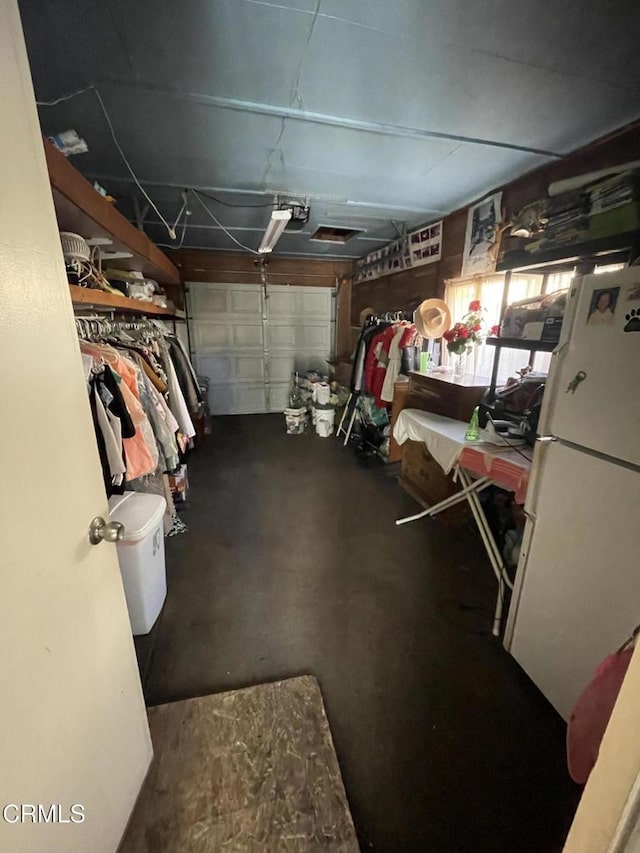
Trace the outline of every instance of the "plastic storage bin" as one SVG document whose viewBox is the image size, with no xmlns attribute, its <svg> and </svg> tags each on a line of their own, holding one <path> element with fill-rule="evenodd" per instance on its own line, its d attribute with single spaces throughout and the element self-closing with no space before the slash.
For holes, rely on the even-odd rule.
<svg viewBox="0 0 640 853">
<path fill-rule="evenodd" d="M 118 558 L 133 635 L 147 634 L 157 619 L 165 599 L 167 590 L 165 564 L 163 521 L 166 504 L 165 498 L 157 495 L 133 492 L 126 492 L 122 495 L 114 496 L 108 501 L 111 520 L 123 523 L 125 530 L 123 538 L 117 545 Z"/>
</svg>

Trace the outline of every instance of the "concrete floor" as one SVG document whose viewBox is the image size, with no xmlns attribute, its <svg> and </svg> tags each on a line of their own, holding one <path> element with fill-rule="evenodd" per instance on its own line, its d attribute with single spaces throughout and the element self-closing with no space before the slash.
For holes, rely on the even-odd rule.
<svg viewBox="0 0 640 853">
<path fill-rule="evenodd" d="M 564 724 L 490 632 L 495 589 L 478 535 L 470 528 L 448 532 L 433 520 L 395 528 L 393 521 L 417 507 L 382 466 L 365 468 L 335 439 L 286 435 L 282 415 L 215 417 L 212 437 L 189 459 L 190 509 L 182 516 L 189 526 L 188 534 L 166 541 L 169 591 L 165 608 L 152 634 L 137 641 L 147 703 L 153 705 L 308 673 L 319 679 L 362 851 L 446 853 L 527 853 L 560 851 L 580 794 L 565 771 Z"/>
</svg>

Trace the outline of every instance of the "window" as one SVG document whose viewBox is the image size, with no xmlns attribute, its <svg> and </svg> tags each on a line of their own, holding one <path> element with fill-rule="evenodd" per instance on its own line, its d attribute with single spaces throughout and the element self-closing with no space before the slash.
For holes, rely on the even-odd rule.
<svg viewBox="0 0 640 853">
<path fill-rule="evenodd" d="M 486 324 L 490 327 L 499 323 L 505 279 L 504 274 L 497 274 L 489 276 L 450 282 L 445 289 L 445 300 L 451 309 L 453 323 L 460 321 L 467 312 L 471 301 L 477 298 L 485 310 Z M 511 279 L 507 301 L 509 303 L 537 295 L 541 292 L 543 276 L 514 274 Z M 529 357 L 525 351 L 504 349 L 501 354 L 498 382 L 502 383 L 517 370 L 527 365 Z M 495 348 L 484 344 L 479 346 L 476 361 L 476 375 L 489 378 L 492 371 Z M 445 364 L 448 356 L 445 345 Z"/>
<path fill-rule="evenodd" d="M 627 264 L 621 263 L 616 263 L 612 264 L 605 264 L 597 266 L 594 271 L 596 274 L 607 273 L 617 271 L 625 268 Z"/>
<path fill-rule="evenodd" d="M 445 289 L 445 299 L 452 313 L 452 322 L 459 322 L 468 311 L 469 302 L 477 298 L 486 310 L 486 323 L 490 327 L 499 323 L 505 279 L 504 273 L 488 276 L 449 282 Z M 548 292 L 568 287 L 573 272 L 547 275 L 546 282 L 543 274 L 512 274 L 507 295 L 507 304 L 539 295 L 543 289 Z M 501 355 L 498 376 L 498 384 L 503 383 L 518 370 L 529 364 L 529 355 L 527 351 L 504 348 Z M 476 375 L 489 378 L 491 376 L 495 348 L 484 344 L 479 347 L 476 362 Z M 549 371 L 550 353 L 538 353 L 534 355 L 533 368 L 543 372 Z M 445 364 L 448 355 L 445 344 Z"/>
<path fill-rule="evenodd" d="M 453 323 L 460 321 L 468 311 L 469 302 L 477 298 L 486 310 L 486 320 L 489 327 L 499 324 L 505 278 L 504 274 L 495 274 L 489 276 L 450 281 L 445 288 L 445 299 L 451 311 Z M 524 274 L 514 273 L 511 278 L 507 298 L 507 304 L 535 296 L 542 292 L 549 293 L 568 288 L 574 275 L 572 270 L 544 275 L 532 273 Z M 501 355 L 498 376 L 498 384 L 504 383 L 508 377 L 529 363 L 529 352 L 504 348 Z M 476 362 L 476 375 L 484 377 L 491 377 L 495 348 L 483 344 L 479 347 Z M 534 353 L 532 364 L 534 370 L 547 373 L 549 369 L 551 353 Z M 625 268 L 625 263 L 599 265 L 595 267 L 595 273 L 606 273 Z M 448 354 L 443 340 L 443 361 L 447 364 Z"/>
</svg>

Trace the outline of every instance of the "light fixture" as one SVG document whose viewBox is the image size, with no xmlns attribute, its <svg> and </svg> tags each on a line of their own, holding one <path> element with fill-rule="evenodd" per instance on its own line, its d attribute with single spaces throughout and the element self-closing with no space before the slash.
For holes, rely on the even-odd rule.
<svg viewBox="0 0 640 853">
<path fill-rule="evenodd" d="M 271 218 L 258 248 L 258 252 L 263 254 L 272 252 L 275 246 L 291 218 L 293 212 L 289 209 L 284 209 L 280 210 L 273 210 L 271 213 Z"/>
</svg>

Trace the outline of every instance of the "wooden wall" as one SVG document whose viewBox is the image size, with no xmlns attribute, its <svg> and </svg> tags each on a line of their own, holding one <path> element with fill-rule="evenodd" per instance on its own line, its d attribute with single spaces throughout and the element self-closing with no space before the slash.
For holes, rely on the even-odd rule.
<svg viewBox="0 0 640 853">
<path fill-rule="evenodd" d="M 257 283 L 261 281 L 259 267 L 256 256 L 247 254 L 235 254 L 204 250 L 184 249 L 174 252 L 168 252 L 171 259 L 178 268 L 183 282 Z M 337 278 L 350 274 L 352 269 L 352 261 L 319 260 L 304 258 L 292 258 L 275 256 L 267 259 L 268 281 L 273 284 L 285 284 L 327 287 L 335 287 Z"/>
<path fill-rule="evenodd" d="M 442 258 L 439 262 L 395 273 L 370 281 L 351 285 L 350 322 L 354 332 L 360 326 L 359 319 L 360 312 L 365 308 L 372 308 L 377 312 L 398 310 L 413 306 L 424 299 L 442 295 L 444 288 L 443 280 L 459 275 L 461 267 L 467 215 L 467 211 L 462 209 L 445 218 L 443 228 Z"/>
<path fill-rule="evenodd" d="M 445 279 L 459 277 L 461 269 L 468 208 L 464 207 L 445 217 L 443 227 L 443 248 L 441 261 L 430 265 L 388 275 L 375 280 L 351 285 L 350 304 L 350 343 L 341 354 L 346 354 L 359 326 L 359 313 L 367 306 L 379 312 L 401 309 L 420 299 L 444 295 Z M 640 159 L 640 121 L 563 158 L 537 169 L 502 187 L 488 187 L 481 197 L 503 189 L 503 206 L 508 217 L 528 203 L 547 195 L 548 185 L 554 181 L 626 162 Z M 502 249 L 518 248 L 522 241 L 511 239 L 503 241 Z"/>
<path fill-rule="evenodd" d="M 347 352 L 349 345 L 350 290 L 343 280 L 351 275 L 353 265 L 351 260 L 342 261 L 304 258 L 290 258 L 276 256 L 268 259 L 267 273 L 269 284 L 285 284 L 334 288 L 339 283 L 337 301 L 337 322 L 336 335 L 338 352 Z M 192 249 L 186 249 L 168 253 L 172 261 L 179 268 L 182 283 L 213 282 L 237 284 L 261 283 L 260 271 L 256 256 Z M 181 297 L 180 293 L 167 292 L 178 303 Z"/>
</svg>

